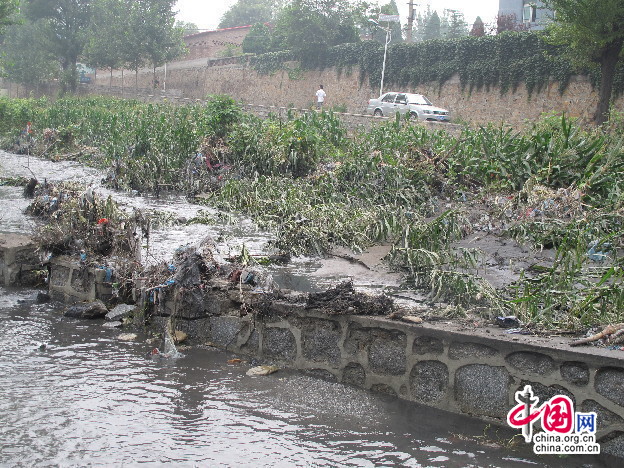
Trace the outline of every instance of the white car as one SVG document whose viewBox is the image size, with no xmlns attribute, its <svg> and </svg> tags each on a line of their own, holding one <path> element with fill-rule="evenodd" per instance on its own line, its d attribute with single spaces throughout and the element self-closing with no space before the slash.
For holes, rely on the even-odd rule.
<svg viewBox="0 0 624 468">
<path fill-rule="evenodd" d="M 420 94 L 389 92 L 384 94 L 377 99 L 370 99 L 367 109 L 367 114 L 371 114 L 377 116 L 391 116 L 398 112 L 401 114 L 408 114 L 412 117 L 425 121 L 429 121 L 450 122 L 450 112 L 446 109 L 436 107 L 424 96 Z"/>
</svg>

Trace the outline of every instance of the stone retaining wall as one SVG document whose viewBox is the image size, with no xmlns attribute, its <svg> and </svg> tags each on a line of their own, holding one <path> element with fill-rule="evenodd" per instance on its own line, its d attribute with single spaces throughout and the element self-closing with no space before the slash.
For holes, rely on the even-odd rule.
<svg viewBox="0 0 624 468">
<path fill-rule="evenodd" d="M 11 233 L 0 233 L 0 285 L 5 286 L 31 286 L 36 284 L 39 280 L 39 275 L 36 273 L 42 268 L 40 258 L 36 251 L 36 247 L 29 236 Z"/>
<path fill-rule="evenodd" d="M 99 299 L 105 302 L 111 299 L 113 291 L 111 283 L 106 281 L 107 270 L 100 268 L 93 268 L 81 263 L 70 257 L 64 256 L 60 256 L 52 259 L 50 263 L 49 290 L 50 295 L 53 299 L 62 301 L 71 304 L 79 302 L 91 302 Z"/>
<path fill-rule="evenodd" d="M 323 70 L 302 70 L 297 62 L 287 63 L 285 68 L 269 75 L 259 75 L 248 63 L 246 57 L 241 57 L 237 62 L 216 66 L 212 63 L 199 66 L 191 62 L 186 67 L 184 63 L 170 64 L 165 78 L 164 68 L 156 69 L 161 86 L 165 81 L 167 90 L 174 89 L 191 99 L 203 99 L 212 94 L 227 94 L 242 102 L 257 105 L 284 107 L 309 108 L 313 106 L 318 85 L 323 84 L 327 94 L 326 106 L 330 108 L 335 106 L 354 114 L 364 113 L 369 99 L 378 97 L 379 88 L 370 86 L 367 78 L 361 81 L 358 67 L 341 70 L 331 68 Z M 506 123 L 518 127 L 537 119 L 544 113 L 563 113 L 589 121 L 594 113 L 598 98 L 597 92 L 585 77 L 574 76 L 565 92 L 560 95 L 558 82 L 549 82 L 541 92 L 530 95 L 524 85 L 520 85 L 516 91 L 503 93 L 497 87 L 479 89 L 462 89 L 459 77 L 455 76 L 440 86 L 437 82 L 397 90 L 425 94 L 435 105 L 450 109 L 454 121 L 460 120 L 479 125 L 487 123 Z M 139 74 L 139 87 L 149 88 L 152 82 L 152 71 L 146 69 Z M 124 85 L 126 89 L 135 88 L 134 74 L 126 74 Z M 614 110 L 624 111 L 624 95 L 614 101 Z M 108 77 L 98 75 L 98 84 L 109 85 Z M 121 86 L 121 76 L 115 76 L 114 85 Z M 397 91 L 396 87 L 386 86 L 385 91 Z"/>
<path fill-rule="evenodd" d="M 247 288 L 240 289 L 225 282 L 205 291 L 179 291 L 163 288 L 153 312 L 155 321 L 160 328 L 172 314 L 176 328 L 203 342 L 207 340 L 214 345 L 240 354 L 257 357 L 311 374 L 318 377 L 393 395 L 429 406 L 505 425 L 507 412 L 515 405 L 514 394 L 529 383 L 541 403 L 558 394 L 569 395 L 578 411 L 597 413 L 598 437 L 603 451 L 624 458 L 624 363 L 622 351 L 591 347 L 571 348 L 565 338 L 545 338 L 506 334 L 498 328 L 461 329 L 450 324 L 411 324 L 383 318 L 360 316 L 332 316 L 315 309 L 306 309 L 305 304 L 285 301 L 262 305 L 262 295 Z M 262 313 L 244 314 L 250 304 L 260 306 Z"/>
</svg>

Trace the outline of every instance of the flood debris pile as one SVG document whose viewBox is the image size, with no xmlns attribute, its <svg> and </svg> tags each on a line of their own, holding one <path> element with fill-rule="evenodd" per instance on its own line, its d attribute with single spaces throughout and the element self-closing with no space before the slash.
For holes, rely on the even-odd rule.
<svg viewBox="0 0 624 468">
<path fill-rule="evenodd" d="M 104 199 L 90 188 L 74 183 L 65 182 L 58 184 L 43 183 L 36 186 L 32 203 L 27 207 L 27 212 L 46 221 L 36 232 L 36 240 L 42 250 L 48 251 L 55 255 L 72 255 L 81 254 L 85 256 L 105 257 L 114 256 L 138 259 L 139 255 L 139 237 L 145 226 L 143 217 L 138 213 L 130 215 L 120 209 L 110 196 Z"/>
<path fill-rule="evenodd" d="M 142 268 L 140 261 L 142 237 L 149 236 L 150 222 L 138 211 L 129 214 L 119 208 L 111 197 L 102 198 L 89 187 L 85 187 L 80 184 L 66 182 L 55 184 L 44 182 L 35 186 L 33 193 L 33 199 L 26 211 L 42 221 L 35 229 L 33 239 L 39 251 L 51 258 L 62 256 L 75 259 L 82 265 L 82 275 L 85 282 L 89 282 L 89 269 L 103 270 L 105 283 L 114 287 L 116 301 L 130 298 L 133 285 L 133 279 Z"/>
<path fill-rule="evenodd" d="M 164 318 L 191 323 L 196 319 L 218 316 L 231 316 L 242 317 L 250 314 L 260 318 L 272 315 L 289 315 L 288 307 L 273 308 L 274 303 L 296 304 L 300 307 L 314 309 L 329 315 L 347 314 L 360 315 L 389 315 L 395 310 L 393 301 L 385 296 L 371 296 L 355 291 L 352 282 L 343 283 L 324 292 L 304 294 L 280 289 L 262 266 L 256 263 L 242 262 L 241 256 L 223 260 L 216 255 L 212 239 L 207 238 L 197 246 L 187 246 L 179 248 L 171 263 L 152 267 L 144 272 L 137 291 L 148 322 Z"/>
<path fill-rule="evenodd" d="M 306 308 L 311 309 L 317 309 L 329 315 L 391 315 L 395 309 L 394 303 L 391 298 L 384 295 L 371 296 L 355 290 L 352 281 L 346 281 L 324 291 L 317 293 L 310 293 L 307 295 Z"/>
</svg>

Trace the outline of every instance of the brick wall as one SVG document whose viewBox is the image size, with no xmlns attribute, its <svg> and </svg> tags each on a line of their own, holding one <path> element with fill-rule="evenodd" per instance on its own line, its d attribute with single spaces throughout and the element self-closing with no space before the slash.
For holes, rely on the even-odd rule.
<svg viewBox="0 0 624 468">
<path fill-rule="evenodd" d="M 186 36 L 184 38 L 186 45 L 190 52 L 180 60 L 193 60 L 201 58 L 214 58 L 221 57 L 228 48 L 236 47 L 240 47 L 243 40 L 250 30 L 251 26 L 242 26 L 238 27 L 203 32 Z"/>
</svg>

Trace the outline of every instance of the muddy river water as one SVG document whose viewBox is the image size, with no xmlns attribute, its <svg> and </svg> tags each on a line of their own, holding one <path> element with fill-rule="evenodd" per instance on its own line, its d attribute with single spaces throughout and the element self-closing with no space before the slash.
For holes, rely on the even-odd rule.
<svg viewBox="0 0 624 468">
<path fill-rule="evenodd" d="M 37 304 L 35 290 L 0 288 L 0 466 L 201 466 L 270 467 L 315 466 L 500 467 L 555 466 L 610 466 L 601 461 L 536 457 L 527 446 L 512 449 L 493 444 L 491 440 L 507 441 L 513 432 L 484 431 L 485 424 L 390 397 L 284 370 L 266 377 L 252 377 L 244 374 L 253 363 L 228 364 L 233 355 L 204 346 L 183 350 L 184 356 L 174 360 L 151 360 L 146 355 L 152 347 L 141 333 L 135 341 L 120 341 L 120 330 L 104 327 L 101 321 L 77 321 L 62 316 L 63 304 Z M 0 152 L 0 176 L 34 175 L 51 180 L 74 179 L 98 185 L 101 174 L 70 163 L 52 163 Z M 21 198 L 21 189 L 0 186 L 0 231 L 29 232 L 34 222 L 21 213 L 28 203 Z M 156 209 L 175 210 L 179 215 L 190 216 L 199 208 L 176 198 L 156 200 L 115 193 L 115 198 L 131 206 L 136 203 Z M 248 221 L 242 220 L 227 233 L 261 252 L 270 236 L 253 229 Z M 160 232 L 152 256 L 165 256 L 190 237 L 189 231 Z"/>
</svg>

